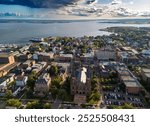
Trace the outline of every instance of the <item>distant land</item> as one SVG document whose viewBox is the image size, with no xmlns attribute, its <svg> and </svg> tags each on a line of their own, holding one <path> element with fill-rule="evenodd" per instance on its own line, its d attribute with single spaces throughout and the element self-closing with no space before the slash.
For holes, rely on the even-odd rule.
<svg viewBox="0 0 150 126">
<path fill-rule="evenodd" d="M 120 19 L 100 19 L 82 20 L 84 19 L 78 20 L 80 19 L 72 20 L 53 20 L 45 19 L 47 20 L 43 19 L 44 20 L 40 19 L 36 20 L 38 19 L 11 19 L 3 18 L 5 19 L 0 19 L 0 23 L 42 23 L 46 24 L 53 23 L 63 23 L 78 22 L 82 22 L 95 21 L 99 21 L 99 23 L 106 23 L 121 24 L 150 24 L 150 18 L 136 18 L 130 19 L 132 18 Z"/>
</svg>

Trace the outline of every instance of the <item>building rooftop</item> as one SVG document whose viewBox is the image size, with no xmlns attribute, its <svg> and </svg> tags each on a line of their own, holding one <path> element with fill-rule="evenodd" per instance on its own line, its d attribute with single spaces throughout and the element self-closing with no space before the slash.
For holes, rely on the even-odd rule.
<svg viewBox="0 0 150 126">
<path fill-rule="evenodd" d="M 39 52 L 36 54 L 46 56 L 52 56 L 53 58 L 54 53 L 52 52 L 48 53 L 44 52 Z"/>
<path fill-rule="evenodd" d="M 131 82 L 136 81 L 134 80 L 136 79 L 131 76 L 121 76 L 121 79 L 125 82 L 126 81 L 130 81 Z"/>
<path fill-rule="evenodd" d="M 0 58 L 7 58 L 12 55 L 8 53 L 0 53 Z"/>
<path fill-rule="evenodd" d="M 146 75 L 145 73 L 146 77 L 150 78 L 150 73 L 146 73 Z"/>
<path fill-rule="evenodd" d="M 60 54 L 61 57 L 64 57 L 73 58 L 73 55 L 71 54 Z"/>
<path fill-rule="evenodd" d="M 149 55 L 150 55 L 150 50 L 144 50 L 143 49 L 142 54 Z"/>
<path fill-rule="evenodd" d="M 0 79 L 0 83 L 2 83 L 11 77 L 14 77 L 16 75 L 14 74 L 10 74 L 4 77 L 1 77 Z"/>
<path fill-rule="evenodd" d="M 126 68 L 122 67 L 120 68 L 118 68 L 117 71 L 119 72 L 120 76 L 121 79 L 126 86 L 127 87 L 141 87 L 141 85 L 134 75 Z"/>
<path fill-rule="evenodd" d="M 23 81 L 25 78 L 25 76 L 17 76 L 16 81 Z"/>
<path fill-rule="evenodd" d="M 150 69 L 146 68 L 142 68 L 142 71 L 145 73 L 150 73 Z"/>
<path fill-rule="evenodd" d="M 81 74 L 80 72 L 81 76 L 80 74 L 80 80 L 82 83 L 86 83 L 87 75 L 86 76 L 87 70 L 84 66 L 81 70 Z"/>
<path fill-rule="evenodd" d="M 137 81 L 126 81 L 123 83 L 127 86 L 125 87 L 141 87 L 140 83 Z"/>
<path fill-rule="evenodd" d="M 94 52 L 90 52 L 92 53 L 84 53 L 84 56 L 82 57 L 93 58 L 94 56 Z"/>
<path fill-rule="evenodd" d="M 41 84 L 44 85 L 42 84 L 47 85 L 50 78 L 49 74 L 47 73 L 45 73 L 41 76 L 40 76 L 36 82 L 36 84 Z"/>
<path fill-rule="evenodd" d="M 44 78 L 40 78 L 36 81 L 36 85 L 39 84 L 45 85 L 46 84 L 47 86 L 47 80 Z"/>
</svg>

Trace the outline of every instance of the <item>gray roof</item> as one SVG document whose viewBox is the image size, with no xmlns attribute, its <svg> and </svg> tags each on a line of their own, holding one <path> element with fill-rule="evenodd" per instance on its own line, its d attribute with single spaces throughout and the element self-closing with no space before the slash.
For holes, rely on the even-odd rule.
<svg viewBox="0 0 150 126">
<path fill-rule="evenodd" d="M 146 68 L 142 68 L 142 71 L 146 73 L 150 73 L 150 69 Z"/>
<path fill-rule="evenodd" d="M 125 87 L 141 87 L 141 84 L 137 81 L 126 81 L 123 83 L 127 86 Z"/>
</svg>

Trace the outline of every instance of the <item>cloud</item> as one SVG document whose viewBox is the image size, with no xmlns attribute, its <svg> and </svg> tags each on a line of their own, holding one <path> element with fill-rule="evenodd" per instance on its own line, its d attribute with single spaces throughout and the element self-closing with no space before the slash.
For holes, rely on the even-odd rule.
<svg viewBox="0 0 150 126">
<path fill-rule="evenodd" d="M 110 3 L 113 5 L 118 4 L 122 4 L 123 3 L 122 0 L 114 0 Z"/>
<path fill-rule="evenodd" d="M 10 8 L 11 7 L 5 8 L 5 6 L 2 10 L 2 7 L 0 7 L 0 13 L 2 13 L 4 15 L 12 14 L 27 15 L 37 17 L 52 17 L 52 15 L 57 16 L 71 16 L 98 17 L 102 17 L 100 16 L 107 17 L 113 17 L 134 16 L 138 15 L 137 10 L 136 8 L 134 13 L 133 8 L 139 2 L 135 2 L 135 0 L 13 0 L 15 1 L 10 3 L 16 4 L 29 6 L 22 9 L 22 6 L 18 8 L 18 6 L 16 7 L 17 6 Z M 8 0 L 0 0 L 0 4 L 3 1 L 7 1 L 8 3 Z M 5 12 L 3 11 L 2 11 L 4 8 Z M 14 2 L 18 2 L 19 3 L 14 3 Z M 87 1 L 92 1 L 90 2 Z"/>
<path fill-rule="evenodd" d="M 18 5 L 22 5 L 30 7 L 39 8 L 54 8 L 64 6 L 71 4 L 73 4 L 75 2 L 82 1 L 80 0 L 0 0 L 0 4 L 6 4 L 13 5 L 11 4 L 15 5 L 14 4 Z"/>
</svg>

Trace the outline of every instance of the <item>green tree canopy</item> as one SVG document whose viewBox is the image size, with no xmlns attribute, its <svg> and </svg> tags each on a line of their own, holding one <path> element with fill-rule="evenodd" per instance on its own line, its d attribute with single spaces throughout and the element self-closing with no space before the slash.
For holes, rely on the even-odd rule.
<svg viewBox="0 0 150 126">
<path fill-rule="evenodd" d="M 49 70 L 49 72 L 51 76 L 56 75 L 58 74 L 58 70 L 57 66 L 52 65 Z"/>
</svg>

